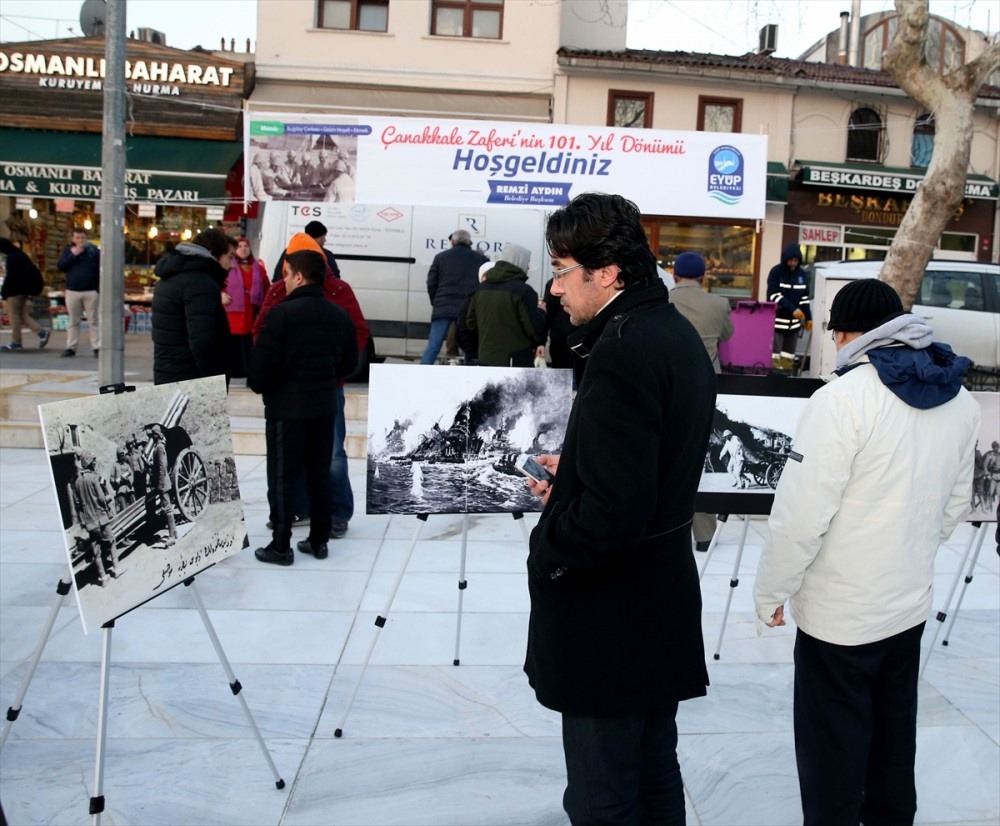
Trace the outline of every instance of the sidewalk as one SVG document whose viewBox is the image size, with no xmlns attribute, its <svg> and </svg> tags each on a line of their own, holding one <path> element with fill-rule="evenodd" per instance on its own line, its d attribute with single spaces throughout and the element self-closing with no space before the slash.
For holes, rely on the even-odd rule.
<svg viewBox="0 0 1000 826">
<path fill-rule="evenodd" d="M 279 792 L 185 588 L 178 588 L 118 620 L 112 642 L 104 824 L 321 824 L 462 826 L 567 823 L 560 805 L 564 776 L 558 716 L 537 705 L 521 671 L 528 608 L 521 529 L 507 516 L 471 516 L 459 666 L 454 668 L 458 569 L 462 534 L 460 517 L 432 516 L 427 521 L 341 738 L 334 738 L 384 604 L 418 523 L 413 517 L 364 516 L 364 463 L 350 461 L 360 513 L 324 562 L 300 555 L 291 569 L 261 565 L 251 551 L 267 540 L 264 458 L 236 457 L 250 548 L 198 576 L 197 587 L 285 786 Z M 719 661 L 713 661 L 742 523 L 729 521 L 703 582 L 705 639 L 712 686 L 706 698 L 681 704 L 679 748 L 690 824 L 781 826 L 801 822 L 791 729 L 792 629 L 755 635 L 750 596 L 764 522 L 753 521 Z M 1000 565 L 988 538 L 947 648 L 938 645 L 920 687 L 917 774 L 920 824 L 996 824 L 1000 814 Z M 10 824 L 78 824 L 86 822 L 94 775 L 101 632 L 83 635 L 72 595 L 66 599 L 0 760 L 0 799 Z M 44 451 L 3 449 L 0 453 L 0 707 L 11 706 L 67 566 Z M 964 524 L 938 556 L 935 610 L 961 569 L 972 528 Z"/>
</svg>

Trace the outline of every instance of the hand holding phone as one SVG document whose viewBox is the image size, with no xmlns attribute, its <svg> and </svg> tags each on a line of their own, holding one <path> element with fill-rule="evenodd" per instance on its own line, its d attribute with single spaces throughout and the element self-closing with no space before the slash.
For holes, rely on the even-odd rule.
<svg viewBox="0 0 1000 826">
<path fill-rule="evenodd" d="M 551 485 L 554 481 L 555 477 L 533 458 L 523 453 L 515 463 L 518 470 L 529 478 L 533 479 L 536 483 L 545 482 Z"/>
</svg>

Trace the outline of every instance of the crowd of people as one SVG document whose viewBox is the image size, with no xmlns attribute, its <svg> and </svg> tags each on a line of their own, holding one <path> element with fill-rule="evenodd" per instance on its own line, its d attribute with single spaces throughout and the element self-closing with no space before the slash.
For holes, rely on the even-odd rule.
<svg viewBox="0 0 1000 826">
<path fill-rule="evenodd" d="M 545 235 L 553 269 L 541 300 L 529 284 L 530 250 L 509 242 L 494 262 L 474 250 L 466 230 L 452 232 L 450 248 L 435 256 L 426 281 L 433 314 L 422 364 L 433 364 L 452 335 L 470 365 L 532 367 L 547 347 L 554 365 L 573 368 L 577 390 L 560 454 L 537 457 L 550 479 L 527 482 L 544 507 L 530 538 L 527 571 L 531 606 L 524 670 L 540 704 L 560 713 L 568 779 L 563 802 L 572 824 L 684 823 L 685 802 L 677 749 L 677 704 L 708 691 L 695 550 L 704 550 L 715 529 L 715 515 L 694 513 L 715 411 L 718 345 L 734 334 L 727 301 L 704 291 L 705 259 L 691 251 L 676 256 L 672 294 L 660 277 L 635 204 L 619 196 L 586 193 L 550 214 Z M 762 629 L 786 624 L 786 603 L 796 623 L 794 695 L 795 754 L 805 823 L 912 823 L 916 808 L 914 770 L 920 637 L 929 612 L 936 548 L 950 536 L 974 492 L 994 502 L 1000 473 L 997 442 L 985 455 L 978 450 L 980 408 L 961 383 L 970 361 L 936 341 L 924 319 L 906 312 L 892 286 L 865 278 L 842 287 L 831 304 L 829 324 L 837 350 L 837 377 L 808 399 L 775 495 L 752 595 Z M 346 463 L 343 383 L 370 335 L 358 302 L 324 243 L 327 228 L 314 221 L 289 241 L 273 284 L 247 242 L 208 228 L 161 260 L 152 303 L 155 384 L 240 372 L 265 403 L 270 542 L 254 553 L 265 564 L 293 565 L 292 527 L 309 525 L 298 551 L 323 560 L 330 539 L 343 536 L 354 509 Z M 101 584 L 119 568 L 110 518 L 134 500 L 140 480 L 154 492 L 175 538 L 169 483 L 155 469 L 163 451 L 163 430 L 152 424 L 153 459 L 140 474 L 127 447 L 119 452 L 108 484 L 96 474 L 93 454 L 82 453 L 75 488 L 80 520 L 91 541 Z M 811 325 L 799 248 L 793 244 L 768 279 L 777 308 L 776 353 L 793 353 L 792 336 Z M 726 430 L 723 452 L 734 487 L 744 487 L 746 457 L 741 438 Z M 88 265 L 86 238 L 75 237 L 65 257 L 68 272 Z M 75 303 L 88 305 L 82 275 Z"/>
</svg>

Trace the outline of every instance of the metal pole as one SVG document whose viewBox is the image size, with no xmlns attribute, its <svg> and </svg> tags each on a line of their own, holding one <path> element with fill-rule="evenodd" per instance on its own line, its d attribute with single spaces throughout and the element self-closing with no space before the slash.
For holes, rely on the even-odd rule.
<svg viewBox="0 0 1000 826">
<path fill-rule="evenodd" d="M 100 331 L 99 380 L 100 386 L 124 382 L 124 232 L 126 155 L 125 150 L 125 118 L 126 0 L 107 0 L 107 14 L 105 28 L 105 72 L 103 102 L 101 261 L 99 304 Z"/>
</svg>

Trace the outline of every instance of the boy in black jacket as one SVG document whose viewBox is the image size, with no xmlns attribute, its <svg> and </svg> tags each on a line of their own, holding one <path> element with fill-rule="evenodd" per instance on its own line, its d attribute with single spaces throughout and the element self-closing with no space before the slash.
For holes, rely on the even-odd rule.
<svg viewBox="0 0 1000 826">
<path fill-rule="evenodd" d="M 251 354 L 249 386 L 264 397 L 266 428 L 268 494 L 273 534 L 271 543 L 254 551 L 259 561 L 288 566 L 295 560 L 290 546 L 292 525 L 295 518 L 291 504 L 296 468 L 304 468 L 310 503 L 310 537 L 297 544 L 299 551 L 326 559 L 331 525 L 329 468 L 333 449 L 333 423 L 337 408 L 337 379 L 355 368 L 358 356 L 354 325 L 346 311 L 326 300 L 322 288 L 326 265 L 320 253 L 302 250 L 286 256 L 283 276 L 288 297 L 268 313 Z"/>
</svg>

